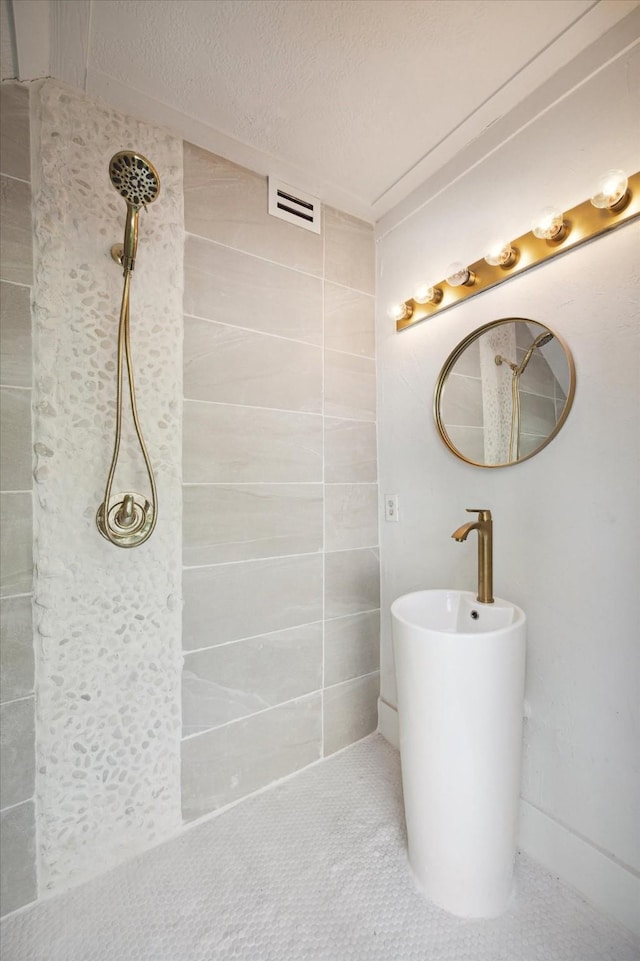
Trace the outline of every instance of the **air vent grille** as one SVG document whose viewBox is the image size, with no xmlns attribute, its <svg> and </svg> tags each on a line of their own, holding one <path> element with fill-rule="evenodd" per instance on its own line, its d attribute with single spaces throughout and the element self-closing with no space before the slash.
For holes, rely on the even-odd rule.
<svg viewBox="0 0 640 961">
<path fill-rule="evenodd" d="M 287 184 L 269 177 L 268 182 L 269 203 L 268 208 L 269 214 L 283 220 L 318 234 L 321 234 L 321 201 L 317 198 L 309 195 Z"/>
</svg>

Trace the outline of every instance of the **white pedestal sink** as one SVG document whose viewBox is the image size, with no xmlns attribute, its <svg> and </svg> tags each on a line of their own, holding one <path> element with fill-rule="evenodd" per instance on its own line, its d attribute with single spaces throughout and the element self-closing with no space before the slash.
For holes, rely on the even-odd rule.
<svg viewBox="0 0 640 961">
<path fill-rule="evenodd" d="M 481 604 L 470 591 L 425 590 L 401 596 L 391 606 L 397 686 L 402 772 L 410 865 L 421 888 L 430 899 L 456 916 L 493 918 L 504 912 L 511 894 L 519 796 L 526 636 L 526 616 L 520 608 L 496 597 L 494 604 Z"/>
</svg>

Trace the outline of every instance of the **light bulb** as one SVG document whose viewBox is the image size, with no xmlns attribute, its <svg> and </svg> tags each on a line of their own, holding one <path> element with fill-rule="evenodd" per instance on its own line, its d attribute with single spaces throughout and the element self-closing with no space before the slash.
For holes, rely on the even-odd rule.
<svg viewBox="0 0 640 961">
<path fill-rule="evenodd" d="M 497 266 L 508 267 L 513 265 L 517 258 L 517 249 L 513 247 L 510 242 L 498 242 L 492 246 L 484 256 L 485 261 L 492 266 Z"/>
<path fill-rule="evenodd" d="M 455 262 L 450 264 L 447 270 L 447 276 L 446 281 L 451 286 L 473 286 L 476 278 L 474 273 L 466 266 L 460 262 Z"/>
<path fill-rule="evenodd" d="M 404 303 L 396 303 L 389 305 L 387 312 L 388 317 L 392 320 L 397 322 L 411 317 L 413 310 L 410 304 Z"/>
<path fill-rule="evenodd" d="M 626 204 L 628 197 L 628 179 L 623 170 L 612 169 L 607 171 L 600 176 L 596 185 L 596 192 L 591 196 L 590 201 L 593 206 L 600 209 L 619 209 Z"/>
<path fill-rule="evenodd" d="M 421 284 L 414 290 L 413 299 L 417 304 L 437 304 L 441 300 L 443 295 L 442 290 L 438 287 Z"/>
<path fill-rule="evenodd" d="M 552 207 L 544 207 L 532 222 L 532 231 L 537 238 L 549 240 L 560 240 L 565 236 L 566 228 L 564 223 L 563 214 L 559 209 Z"/>
</svg>

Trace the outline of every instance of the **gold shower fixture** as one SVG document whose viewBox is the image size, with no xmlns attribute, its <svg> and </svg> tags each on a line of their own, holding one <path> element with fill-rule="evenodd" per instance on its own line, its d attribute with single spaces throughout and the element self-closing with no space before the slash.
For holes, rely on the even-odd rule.
<svg viewBox="0 0 640 961">
<path fill-rule="evenodd" d="M 111 249 L 112 258 L 123 267 L 124 285 L 121 305 L 117 352 L 116 408 L 116 426 L 113 452 L 103 501 L 97 511 L 96 522 L 100 534 L 116 546 L 129 549 L 143 543 L 153 534 L 158 514 L 158 499 L 154 475 L 138 418 L 130 340 L 130 285 L 137 252 L 139 211 L 157 198 L 160 188 L 159 176 L 151 163 L 142 155 L 129 151 L 122 151 L 112 157 L 109 166 L 110 181 L 126 201 L 127 211 L 123 244 L 114 244 Z M 112 485 L 118 460 L 122 430 L 123 371 L 126 364 L 131 411 L 136 434 L 150 484 L 150 498 L 135 492 L 112 494 Z"/>
<path fill-rule="evenodd" d="M 600 178 L 590 199 L 565 212 L 553 207 L 544 208 L 534 219 L 531 231 L 512 241 L 503 240 L 491 247 L 482 259 L 472 264 L 454 263 L 447 268 L 447 280 L 432 285 L 420 284 L 413 297 L 403 302 L 391 305 L 388 314 L 399 331 L 448 309 L 552 258 L 640 217 L 640 172 L 627 177 L 622 170 L 608 170 Z"/>
</svg>

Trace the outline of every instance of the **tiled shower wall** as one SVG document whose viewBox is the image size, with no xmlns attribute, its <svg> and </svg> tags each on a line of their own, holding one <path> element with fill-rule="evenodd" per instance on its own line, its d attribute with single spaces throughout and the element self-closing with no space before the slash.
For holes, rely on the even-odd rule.
<svg viewBox="0 0 640 961">
<path fill-rule="evenodd" d="M 564 372 L 566 368 L 563 356 L 564 352 L 555 338 L 550 344 L 534 352 L 527 365 L 525 373 L 520 381 L 521 389 L 521 454 L 525 455 L 538 448 L 554 428 L 562 413 L 566 402 L 566 395 L 553 370 Z M 526 325 L 518 324 L 516 328 L 516 363 L 521 364 L 525 355 L 537 333 L 537 329 L 532 333 Z M 550 361 L 556 353 L 560 352 L 560 358 L 555 364 Z"/>
<path fill-rule="evenodd" d="M 29 130 L 29 88 L 5 83 L 0 89 L 1 247 L 0 404 L 0 467 L 2 550 L 0 561 L 0 645 L 1 675 L 0 700 L 2 761 L 0 806 L 2 866 L 0 895 L 4 914 L 36 898 L 34 786 L 35 772 L 34 720 L 34 665 L 32 623 L 32 562 L 31 325 L 30 304 L 33 275 L 31 231 L 31 188 Z"/>
<path fill-rule="evenodd" d="M 186 143 L 184 153 L 185 226 L 184 457 L 184 620 L 182 786 L 184 819 L 195 819 L 343 747 L 374 730 L 377 720 L 379 621 L 378 526 L 376 468 L 374 303 L 374 246 L 371 226 L 326 207 L 320 236 L 267 215 L 267 179 Z"/>
<path fill-rule="evenodd" d="M 163 129 L 126 115 L 57 81 L 47 80 L 31 86 L 34 253 L 33 349 L 34 511 L 34 633 L 37 685 L 36 712 L 38 863 L 39 891 L 45 893 L 75 884 L 173 835 L 180 826 L 181 532 L 181 451 L 183 252 L 182 140 Z M 121 550 L 100 536 L 94 518 L 102 500 L 114 442 L 118 329 L 123 275 L 109 254 L 112 243 L 122 237 L 127 208 L 108 180 L 108 160 L 120 148 L 138 150 L 158 165 L 162 180 L 161 196 L 141 219 L 140 243 L 131 292 L 131 344 L 140 421 L 155 473 L 159 500 L 158 521 L 153 537 L 135 550 Z M 125 400 L 114 491 L 150 491 L 128 406 Z"/>
<path fill-rule="evenodd" d="M 379 610 L 373 305 L 374 263 L 372 229 L 366 224 L 327 209 L 321 237 L 267 217 L 265 179 L 185 144 L 186 260 L 185 264 L 184 573 L 183 809 L 189 821 L 351 743 L 375 728 L 378 685 Z M 2 86 L 2 676 L 2 907 L 6 913 L 37 898 L 32 594 L 32 358 L 31 307 L 33 278 L 28 87 Z M 116 856 L 104 838 L 89 832 L 84 855 L 97 866 Z M 97 106 L 87 97 L 77 107 L 98 137 L 102 128 Z M 113 223 L 103 234 L 117 237 L 123 210 L 104 195 Z M 75 512 L 92 551 L 110 550 Z M 47 808 L 40 797 L 40 887 L 45 891 L 42 844 Z M 136 290 L 140 319 L 154 312 L 141 306 L 143 262 Z M 126 850 L 155 843 L 140 830 Z M 71 384 L 59 370 L 55 387 L 64 393 Z M 41 662 L 38 673 L 41 701 L 47 676 Z M 65 99 L 64 91 L 49 83 L 50 97 Z M 142 243 L 151 244 L 153 223 L 146 224 Z M 35 358 L 48 365 L 56 350 Z M 108 259 L 103 274 L 118 278 Z M 141 401 L 152 391 L 142 378 Z M 165 490 L 161 503 L 166 507 L 174 498 Z M 70 744 L 60 760 L 71 763 Z M 152 437 L 155 453 L 165 449 Z M 58 650 L 49 637 L 46 651 Z M 111 334 L 104 343 L 113 352 Z"/>
</svg>

